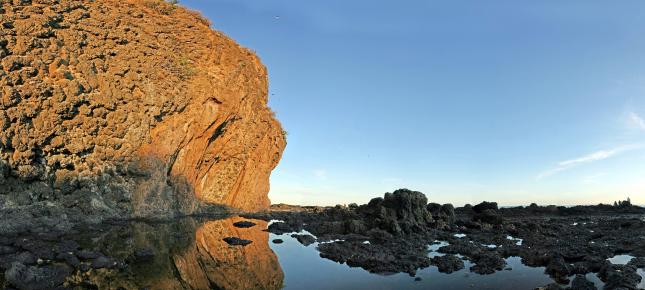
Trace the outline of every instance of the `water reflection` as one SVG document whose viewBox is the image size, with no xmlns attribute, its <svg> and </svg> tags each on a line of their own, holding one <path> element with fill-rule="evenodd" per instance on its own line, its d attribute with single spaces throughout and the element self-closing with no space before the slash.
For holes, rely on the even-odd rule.
<svg viewBox="0 0 645 290">
<path fill-rule="evenodd" d="M 192 289 L 211 289 L 213 285 L 223 289 L 282 289 L 283 274 L 275 254 L 269 247 L 268 233 L 261 230 L 267 228 L 267 223 L 263 221 L 254 221 L 257 225 L 251 228 L 236 228 L 232 224 L 244 219 L 232 218 L 227 220 L 210 221 L 198 228 L 195 235 L 196 239 L 194 245 L 183 252 L 172 257 L 181 279 Z M 249 246 L 229 246 L 222 238 L 231 236 L 253 241 Z"/>
<path fill-rule="evenodd" d="M 185 219 L 177 223 L 161 224 L 134 223 L 129 225 L 110 229 L 100 235 L 82 240 L 83 248 L 91 248 L 107 255 L 127 262 L 128 266 L 122 269 L 103 269 L 93 270 L 70 278 L 70 285 L 77 289 L 247 289 L 281 289 L 284 276 L 275 254 L 269 247 L 269 233 L 262 231 L 268 224 L 263 221 L 253 220 L 257 225 L 251 228 L 237 228 L 232 224 L 245 219 L 237 218 L 230 218 L 203 222 L 198 222 L 192 219 Z M 249 246 L 230 246 L 221 239 L 232 236 L 253 241 Z M 137 252 L 150 251 L 147 256 L 137 258 Z"/>
<path fill-rule="evenodd" d="M 318 243 L 305 247 L 289 234 L 278 235 L 266 233 L 267 221 L 251 220 L 257 225 L 249 228 L 237 228 L 232 224 L 246 219 L 235 217 L 223 219 L 202 221 L 188 218 L 176 222 L 154 224 L 139 222 L 87 229 L 73 235 L 52 240 L 52 243 L 60 243 L 60 239 L 77 241 L 81 249 L 100 253 L 121 262 L 122 267 L 77 270 L 68 278 L 66 286 L 73 289 L 291 289 L 517 289 L 531 289 L 553 283 L 542 267 L 534 268 L 523 265 L 519 257 L 506 258 L 507 268 L 490 275 L 481 275 L 470 272 L 471 262 L 464 259 L 465 268 L 450 274 L 440 273 L 435 266 L 419 269 L 415 278 L 403 273 L 383 275 L 374 274 L 360 268 L 353 268 L 321 257 L 316 248 Z M 429 242 L 427 254 L 431 257 L 442 255 L 436 251 L 449 243 L 437 240 Z M 236 237 L 253 242 L 246 246 L 231 246 L 222 240 L 226 237 Z M 632 256 L 622 255 L 608 259 L 613 263 L 623 264 L 631 260 Z M 598 287 L 604 286 L 596 275 L 589 273 L 586 277 Z M 89 265 L 93 261 L 85 259 L 80 262 Z M 275 239 L 282 239 L 283 243 L 271 243 Z M 637 271 L 643 276 L 643 268 Z M 4 282 L 0 278 L 0 289 Z M 644 280 L 639 287 L 645 286 Z"/>
</svg>

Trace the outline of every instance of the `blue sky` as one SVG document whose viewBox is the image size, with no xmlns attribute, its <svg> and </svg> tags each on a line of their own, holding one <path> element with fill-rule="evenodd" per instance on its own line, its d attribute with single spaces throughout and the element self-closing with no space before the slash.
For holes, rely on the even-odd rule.
<svg viewBox="0 0 645 290">
<path fill-rule="evenodd" d="M 270 196 L 273 202 L 328 205 L 364 201 L 402 187 L 423 191 L 430 200 L 460 205 L 494 199 L 504 205 L 530 204 L 586 204 L 611 201 L 629 196 L 637 203 L 645 204 L 645 4 L 641 1 L 486 1 L 396 1 L 182 0 L 182 5 L 202 12 L 213 22 L 213 26 L 257 53 L 268 68 L 270 81 L 270 105 L 288 132 L 288 144 L 281 162 L 272 175 Z"/>
</svg>

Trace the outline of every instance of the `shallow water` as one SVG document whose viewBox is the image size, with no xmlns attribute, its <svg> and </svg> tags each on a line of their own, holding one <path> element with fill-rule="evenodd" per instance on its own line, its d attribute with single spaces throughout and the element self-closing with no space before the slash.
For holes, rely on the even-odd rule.
<svg viewBox="0 0 645 290">
<path fill-rule="evenodd" d="M 247 219 L 235 217 L 225 219 L 201 221 L 186 219 L 173 223 L 152 224 L 136 223 L 86 231 L 76 236 L 65 238 L 76 240 L 82 248 L 100 252 L 121 261 L 128 261 L 138 249 L 153 249 L 154 258 L 145 262 L 128 262 L 127 269 L 103 269 L 90 271 L 88 280 L 100 289 L 109 288 L 138 289 L 142 288 L 157 289 L 303 289 L 311 290 L 320 289 L 521 289 L 532 289 L 555 282 L 544 273 L 544 267 L 533 268 L 523 265 L 519 257 L 508 257 L 506 269 L 490 275 L 481 275 L 470 272 L 471 262 L 464 260 L 465 268 L 450 274 L 439 273 L 437 267 L 432 266 L 418 270 L 414 277 L 404 273 L 378 274 L 371 273 L 361 268 L 354 268 L 320 257 L 317 250 L 318 242 L 305 247 L 289 234 L 277 235 L 266 232 L 267 222 L 255 220 L 256 226 L 249 228 L 235 228 L 233 223 Z M 449 244 L 445 241 L 428 241 L 428 257 L 442 256 L 438 249 Z M 253 241 L 249 246 L 230 246 L 221 239 L 232 236 Z M 609 259 L 612 263 L 624 264 L 630 261 L 632 256 L 620 255 Z M 601 290 L 603 284 L 595 274 L 591 273 L 586 276 Z M 273 239 L 282 239 L 283 243 L 273 243 Z M 638 269 L 639 274 L 645 277 L 644 269 Z M 521 239 L 507 238 L 521 244 Z M 645 278 L 640 286 L 645 287 Z"/>
<path fill-rule="evenodd" d="M 627 255 L 617 255 L 613 257 L 608 259 L 612 264 L 623 265 L 628 264 L 634 257 L 635 256 Z"/>
<path fill-rule="evenodd" d="M 511 271 L 501 271 L 491 275 L 480 275 L 472 273 L 467 269 L 473 264 L 465 260 L 465 269 L 450 274 L 438 273 L 436 266 L 418 270 L 416 277 L 420 277 L 422 281 L 415 281 L 415 278 L 403 273 L 387 275 L 372 274 L 360 268 L 354 268 L 325 259 L 321 258 L 315 248 L 316 244 L 304 247 L 288 235 L 278 235 L 270 234 L 270 240 L 277 238 L 284 239 L 284 244 L 272 244 L 271 248 L 277 256 L 284 273 L 284 289 L 425 289 L 531 289 L 554 282 L 544 272 L 544 268 L 532 268 L 524 266 L 518 256 L 507 259 L 508 266 L 512 267 Z M 439 248 L 434 244 L 430 250 Z M 448 243 L 442 242 L 442 246 Z"/>
</svg>

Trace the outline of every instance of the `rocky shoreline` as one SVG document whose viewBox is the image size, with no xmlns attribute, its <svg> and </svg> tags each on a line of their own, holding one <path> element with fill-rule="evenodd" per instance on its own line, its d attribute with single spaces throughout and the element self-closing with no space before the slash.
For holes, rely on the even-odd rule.
<svg viewBox="0 0 645 290">
<path fill-rule="evenodd" d="M 68 229 L 48 228 L 26 229 L 21 233 L 3 234 L 0 241 L 0 289 L 102 289 L 117 281 L 126 289 L 139 289 L 140 283 L 151 283 L 163 277 L 181 289 L 201 289 L 210 287 L 172 269 L 179 267 L 193 267 L 187 273 L 203 271 L 211 276 L 213 269 L 199 263 L 215 263 L 220 271 L 232 271 L 232 265 L 209 260 L 218 256 L 213 253 L 204 256 L 199 250 L 196 258 L 208 260 L 188 265 L 182 258 L 204 243 L 217 244 L 223 260 L 259 247 L 263 250 L 253 258 L 271 257 L 270 267 L 280 267 L 269 247 L 268 232 L 285 237 L 272 239 L 275 245 L 293 237 L 304 246 L 315 246 L 320 257 L 378 274 L 405 273 L 420 280 L 416 274 L 419 269 L 435 266 L 442 273 L 452 273 L 468 267 L 470 272 L 483 275 L 512 270 L 506 259 L 519 256 L 524 265 L 542 268 L 555 282 L 542 289 L 597 289 L 584 275 L 595 272 L 604 284 L 604 289 L 637 289 L 642 279 L 638 272 L 645 267 L 645 209 L 630 205 L 612 206 L 560 207 L 532 205 L 528 207 L 500 208 L 492 202 L 456 208 L 449 204 L 441 205 L 429 202 L 423 193 L 403 189 L 372 200 L 368 204 L 330 207 L 309 207 L 274 205 L 269 211 L 243 214 L 237 219 L 228 215 L 181 219 L 171 223 L 140 220 L 132 221 L 116 220 L 100 224 L 77 224 Z M 246 281 L 255 288 L 269 282 L 267 289 L 279 289 L 281 273 L 268 282 Z M 158 269 L 154 277 L 139 282 L 140 271 L 152 268 Z M 623 264 L 611 263 L 609 259 L 618 255 L 630 258 Z M 247 271 L 253 271 L 253 266 L 238 266 Z M 225 278 L 217 283 L 231 283 Z M 265 234 L 261 238 L 252 232 Z M 245 276 L 245 271 L 235 274 Z"/>
<path fill-rule="evenodd" d="M 636 289 L 642 278 L 636 270 L 645 267 L 645 209 L 630 204 L 565 207 L 531 205 L 527 207 L 499 208 L 495 202 L 484 202 L 477 205 L 455 208 L 451 205 L 428 204 L 426 198 L 422 193 L 403 189 L 372 200 L 368 204 L 330 207 L 304 207 L 277 205 L 267 212 L 247 215 L 245 217 L 274 221 L 268 228 L 269 232 L 279 234 L 304 231 L 317 241 L 320 256 L 353 267 L 360 267 L 374 273 L 404 272 L 414 276 L 417 269 L 436 265 L 441 272 L 448 273 L 464 268 L 463 260 L 469 260 L 474 264 L 469 271 L 484 275 L 509 269 L 504 259 L 515 256 L 521 257 L 523 263 L 532 267 L 545 267 L 545 272 L 557 282 L 544 289 L 596 289 L 585 277 L 586 273 L 598 273 L 606 289 Z M 623 265 L 612 264 L 607 259 L 617 255 L 629 255 L 635 257 Z M 428 244 L 441 243 L 434 258 L 428 255 Z"/>
</svg>

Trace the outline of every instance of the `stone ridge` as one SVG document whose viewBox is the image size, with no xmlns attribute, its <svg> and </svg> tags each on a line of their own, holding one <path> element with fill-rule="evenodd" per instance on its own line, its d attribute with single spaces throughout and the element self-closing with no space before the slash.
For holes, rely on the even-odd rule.
<svg viewBox="0 0 645 290">
<path fill-rule="evenodd" d="M 196 13 L 160 0 L 98 1 L 62 0 L 0 0 L 0 155 L 0 215 L 22 213 L 24 218 L 39 218 L 54 224 L 58 219 L 46 217 L 64 213 L 71 222 L 76 215 L 98 220 L 109 218 L 165 218 L 203 212 L 206 203 L 252 211 L 268 208 L 269 174 L 278 163 L 286 143 L 281 126 L 268 106 L 268 85 L 266 69 L 254 54 L 220 33 L 211 29 L 208 21 Z M 13 220 L 14 228 L 25 225 Z"/>
</svg>

